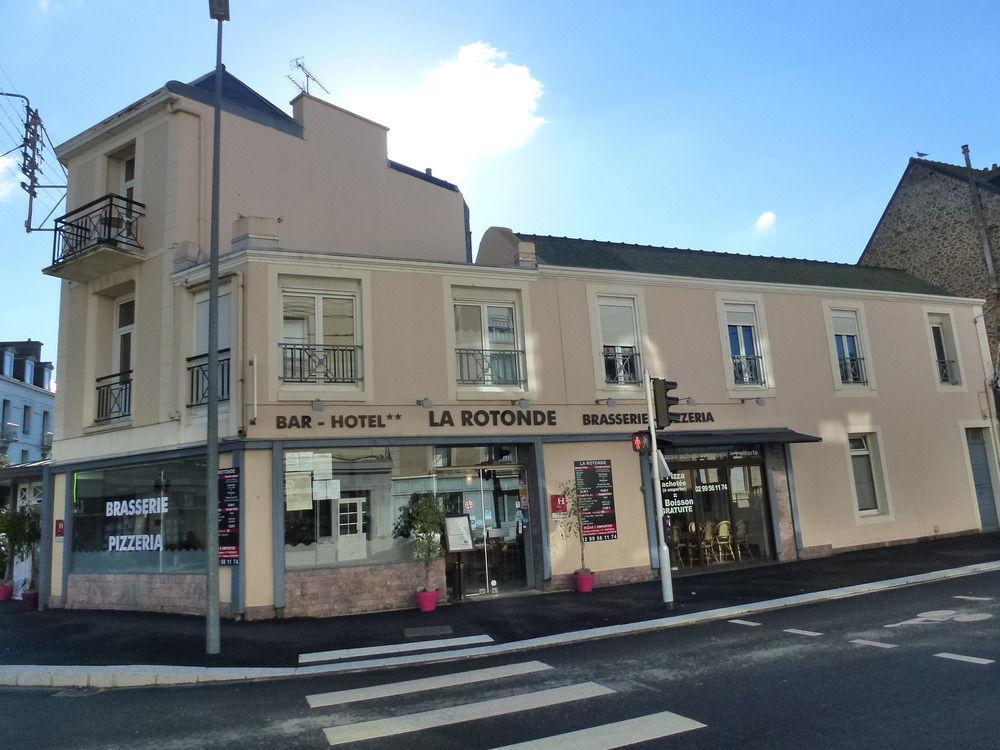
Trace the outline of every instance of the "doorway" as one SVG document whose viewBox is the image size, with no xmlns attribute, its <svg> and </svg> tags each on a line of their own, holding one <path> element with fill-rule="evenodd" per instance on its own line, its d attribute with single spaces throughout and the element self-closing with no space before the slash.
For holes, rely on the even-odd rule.
<svg viewBox="0 0 1000 750">
<path fill-rule="evenodd" d="M 968 428 L 966 433 L 970 462 L 982 529 L 987 530 L 999 528 L 998 517 L 983 428 Z"/>
</svg>

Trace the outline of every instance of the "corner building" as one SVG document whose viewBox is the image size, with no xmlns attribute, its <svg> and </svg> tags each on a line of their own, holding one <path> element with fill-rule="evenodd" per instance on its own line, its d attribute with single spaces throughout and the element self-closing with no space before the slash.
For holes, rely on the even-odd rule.
<svg viewBox="0 0 1000 750">
<path fill-rule="evenodd" d="M 431 571 L 443 601 L 568 586 L 580 559 L 580 541 L 563 533 L 561 494 L 568 483 L 582 491 L 588 506 L 586 560 L 602 586 L 657 576 L 656 520 L 648 457 L 632 452 L 630 436 L 645 423 L 641 370 L 680 382 L 685 420 L 660 436 L 673 473 L 664 483 L 677 570 L 784 560 L 936 535 L 973 532 L 995 522 L 995 423 L 983 385 L 989 375 L 979 301 L 955 298 L 900 271 L 532 236 L 492 227 L 472 263 L 465 202 L 455 185 L 386 158 L 386 128 L 304 94 L 294 99 L 290 117 L 226 73 L 222 155 L 223 233 L 220 359 L 222 502 L 220 599 L 230 617 L 324 616 L 411 606 L 424 575 L 407 542 L 391 534 L 400 509 L 415 492 L 434 492 L 469 531 L 471 550 L 449 553 Z M 49 273 L 63 278 L 56 436 L 45 524 L 46 602 L 51 606 L 197 612 L 204 608 L 204 446 L 212 76 L 187 84 L 173 82 L 64 144 L 57 151 L 70 172 L 70 213 L 60 219 Z M 931 335 L 931 321 L 946 323 L 957 377 L 943 382 Z"/>
</svg>

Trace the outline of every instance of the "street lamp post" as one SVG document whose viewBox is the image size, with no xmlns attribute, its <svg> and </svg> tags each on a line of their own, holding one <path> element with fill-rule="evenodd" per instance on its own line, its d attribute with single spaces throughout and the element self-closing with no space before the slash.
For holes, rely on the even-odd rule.
<svg viewBox="0 0 1000 750">
<path fill-rule="evenodd" d="M 229 20 L 229 0 L 209 0 L 210 17 L 217 22 L 217 40 L 215 82 L 210 244 L 209 271 L 209 305 L 207 382 L 206 473 L 206 654 L 220 654 L 219 576 L 218 569 L 218 532 L 219 528 L 218 477 L 218 403 L 219 381 L 218 362 L 219 230 L 220 158 L 221 138 L 222 54 L 223 22 Z"/>
</svg>

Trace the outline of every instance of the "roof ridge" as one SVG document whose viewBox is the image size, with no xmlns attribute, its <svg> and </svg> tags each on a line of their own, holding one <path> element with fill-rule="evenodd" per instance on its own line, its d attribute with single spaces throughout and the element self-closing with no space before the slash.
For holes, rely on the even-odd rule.
<svg viewBox="0 0 1000 750">
<path fill-rule="evenodd" d="M 606 240 L 567 237 L 567 236 L 529 234 L 519 232 L 513 233 L 520 238 L 535 237 L 541 239 L 550 239 L 633 247 L 641 250 L 681 252 L 720 256 L 730 256 L 742 258 L 759 258 L 772 260 L 796 262 L 810 264 L 823 264 L 832 266 L 857 267 L 857 264 L 844 262 L 818 259 L 801 258 L 792 256 L 778 256 L 758 254 L 747 252 L 738 252 L 711 250 L 696 248 L 686 248 L 674 246 L 662 246 Z M 901 269 L 883 269 L 888 270 L 906 272 Z"/>
</svg>

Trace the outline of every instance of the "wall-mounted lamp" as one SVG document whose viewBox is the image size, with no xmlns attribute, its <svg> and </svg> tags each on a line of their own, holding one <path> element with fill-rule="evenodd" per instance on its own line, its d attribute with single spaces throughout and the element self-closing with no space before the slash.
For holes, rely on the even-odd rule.
<svg viewBox="0 0 1000 750">
<path fill-rule="evenodd" d="M 322 412 L 324 407 L 322 400 L 318 399 L 313 399 L 311 403 L 311 407 L 313 411 Z"/>
<path fill-rule="evenodd" d="M 433 405 L 433 401 L 429 398 L 423 398 L 416 400 L 416 405 L 425 408 L 430 409 Z"/>
<path fill-rule="evenodd" d="M 530 406 L 530 400 L 526 398 L 520 398 L 522 399 L 511 400 L 511 405 L 516 406 L 523 409 Z"/>
<path fill-rule="evenodd" d="M 697 400 L 693 397 L 687 397 L 685 400 L 686 405 L 689 406 L 693 406 L 697 405 Z"/>
<path fill-rule="evenodd" d="M 753 399 L 745 398 L 740 399 L 740 403 L 745 404 L 751 402 L 758 406 L 764 406 L 766 403 L 765 399 L 761 397 L 758 397 Z"/>
<path fill-rule="evenodd" d="M 595 402 L 597 404 L 604 404 L 610 407 L 615 407 L 618 403 L 617 399 L 613 398 L 608 398 L 604 399 L 596 399 Z"/>
</svg>

